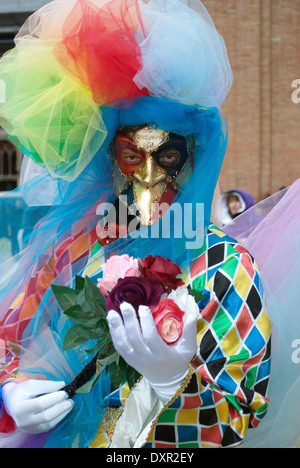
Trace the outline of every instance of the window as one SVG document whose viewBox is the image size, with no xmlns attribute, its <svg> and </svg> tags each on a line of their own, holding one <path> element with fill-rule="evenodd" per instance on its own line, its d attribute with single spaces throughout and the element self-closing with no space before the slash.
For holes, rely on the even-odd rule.
<svg viewBox="0 0 300 468">
<path fill-rule="evenodd" d="M 18 185 L 19 177 L 19 172 L 21 161 L 21 154 L 14 145 L 10 142 L 6 140 L 0 140 L 0 191 L 7 191 L 15 189 Z"/>
</svg>

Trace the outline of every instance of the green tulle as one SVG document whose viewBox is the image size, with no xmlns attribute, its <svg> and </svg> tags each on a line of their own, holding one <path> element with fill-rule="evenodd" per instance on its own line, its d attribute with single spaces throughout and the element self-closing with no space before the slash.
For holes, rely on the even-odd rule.
<svg viewBox="0 0 300 468">
<path fill-rule="evenodd" d="M 0 104 L 0 123 L 8 133 L 14 144 L 26 149 L 30 157 L 37 163 L 46 168 L 53 177 L 61 177 L 67 180 L 74 180 L 93 158 L 101 146 L 107 134 L 101 110 L 93 100 L 91 92 L 78 83 L 61 69 L 52 52 L 54 44 L 30 40 L 21 42 L 12 50 L 5 55 L 0 64 L 0 77 L 5 94 L 5 102 Z"/>
</svg>

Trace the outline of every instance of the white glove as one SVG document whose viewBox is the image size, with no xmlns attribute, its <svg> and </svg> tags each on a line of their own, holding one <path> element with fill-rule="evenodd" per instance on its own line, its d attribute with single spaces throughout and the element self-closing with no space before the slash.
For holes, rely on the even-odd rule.
<svg viewBox="0 0 300 468">
<path fill-rule="evenodd" d="M 190 362 L 197 350 L 197 329 L 196 324 L 198 313 L 192 311 L 187 317 L 184 324 L 182 334 L 178 341 L 171 345 L 166 344 L 158 334 L 150 309 L 145 306 L 140 306 L 139 310 L 140 324 L 137 318 L 134 308 L 129 303 L 123 303 L 120 307 L 124 322 L 119 314 L 113 310 L 109 312 L 107 317 L 114 346 L 118 353 L 123 357 L 125 361 L 147 379 L 159 398 L 164 404 L 172 397 L 183 382 L 188 372 Z"/>
<path fill-rule="evenodd" d="M 29 380 L 18 384 L 14 382 L 9 382 L 4 385 L 2 391 L 2 396 L 5 408 L 7 412 L 14 420 L 18 428 L 28 433 L 35 434 L 49 431 L 57 425 L 72 409 L 74 405 L 73 401 L 69 399 L 66 391 L 59 391 L 65 386 L 64 382 L 33 380 Z"/>
</svg>

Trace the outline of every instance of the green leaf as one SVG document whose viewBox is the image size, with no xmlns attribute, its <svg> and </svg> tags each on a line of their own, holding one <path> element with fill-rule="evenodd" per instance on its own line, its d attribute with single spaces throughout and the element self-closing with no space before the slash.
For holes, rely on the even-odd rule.
<svg viewBox="0 0 300 468">
<path fill-rule="evenodd" d="M 119 366 L 120 360 L 120 355 L 115 351 L 105 357 L 101 357 L 97 362 L 103 367 L 106 367 L 112 364 Z"/>
<path fill-rule="evenodd" d="M 116 351 L 112 342 L 111 338 L 110 337 L 110 341 L 104 345 L 102 350 L 98 357 L 98 361 L 99 360 L 110 355 L 115 353 Z"/>
<path fill-rule="evenodd" d="M 76 292 L 78 292 L 84 289 L 85 283 L 85 278 L 84 278 L 80 276 L 75 276 L 75 288 Z"/>
<path fill-rule="evenodd" d="M 111 343 L 111 337 L 108 331 L 108 325 L 106 321 L 97 319 L 91 319 L 85 324 L 79 323 L 71 327 L 66 334 L 63 345 L 63 349 L 64 351 L 75 348 L 84 344 L 90 340 L 99 340 L 99 344 L 96 348 L 97 350 L 102 348 L 107 344 Z M 90 353 L 94 350 L 86 351 Z"/>
<path fill-rule="evenodd" d="M 71 288 L 64 286 L 51 285 L 52 289 L 57 301 L 61 307 L 63 311 L 64 311 L 72 307 L 77 304 L 77 298 L 75 290 Z"/>
<path fill-rule="evenodd" d="M 88 350 L 85 351 L 89 354 L 93 354 L 91 355 L 97 354 L 100 350 L 101 352 L 102 346 L 103 348 L 103 343 L 100 341 L 98 341 L 98 342 L 92 349 Z"/>
<path fill-rule="evenodd" d="M 102 347 L 106 343 L 111 340 L 110 336 L 109 336 L 103 331 L 101 327 L 99 328 L 92 327 L 90 328 L 82 324 L 78 324 L 71 327 L 66 334 L 63 345 L 63 350 L 73 349 L 85 343 L 90 340 L 99 339 L 102 343 Z"/>
<path fill-rule="evenodd" d="M 124 360 L 123 358 L 120 358 L 119 364 L 116 364 L 116 362 L 113 362 L 110 366 L 110 372 L 111 382 L 114 389 L 118 388 L 118 387 L 126 381 L 126 376 L 127 364 Z"/>
<path fill-rule="evenodd" d="M 66 334 L 63 345 L 63 349 L 64 351 L 68 350 L 73 349 L 83 344 L 90 339 L 91 339 L 90 334 L 90 330 L 86 329 L 83 325 L 79 324 L 70 328 Z"/>
<path fill-rule="evenodd" d="M 109 337 L 105 331 L 101 326 L 92 326 L 90 327 L 84 326 L 85 330 L 84 332 L 89 338 L 87 339 L 98 339 L 103 342 L 102 343 L 103 345 L 108 342 Z"/>
<path fill-rule="evenodd" d="M 82 310 L 89 314 L 90 318 L 101 318 L 106 320 L 106 316 L 107 314 L 105 304 L 105 298 L 98 287 L 87 277 L 85 279 L 85 288 L 78 292 L 77 297 L 77 303 L 81 306 Z"/>
<path fill-rule="evenodd" d="M 108 355 L 104 358 L 98 358 L 97 361 L 96 366 L 96 370 L 95 374 L 92 379 L 75 392 L 78 393 L 88 393 L 91 389 L 96 383 L 99 377 L 104 370 L 107 370 L 109 365 L 113 363 L 117 365 L 119 364 L 119 360 L 120 358 L 119 354 L 115 351 L 112 345 L 108 345 L 105 349 L 110 350 L 109 355 Z"/>
<path fill-rule="evenodd" d="M 107 312 L 106 313 L 107 310 L 105 304 L 105 298 L 98 287 L 97 286 L 89 277 L 85 277 L 85 293 L 86 299 L 89 304 L 91 307 L 95 312 L 97 317 L 100 316 L 106 318 Z"/>
<path fill-rule="evenodd" d="M 98 362 L 98 360 L 96 366 L 96 371 L 92 379 L 85 384 L 76 391 L 76 393 L 89 393 L 93 386 L 95 385 L 99 378 L 101 374 L 105 369 L 105 367 L 100 366 Z"/>
<path fill-rule="evenodd" d="M 87 353 L 92 354 L 96 354 L 101 351 L 101 353 L 99 353 L 98 360 L 104 359 L 106 357 L 115 352 L 115 348 L 114 347 L 110 336 L 107 336 L 106 342 L 104 344 L 102 340 L 97 343 L 94 348 L 90 349 L 91 350 L 86 350 Z"/>
<path fill-rule="evenodd" d="M 73 349 L 86 343 L 87 341 L 97 339 L 99 341 L 93 349 L 88 351 L 90 353 L 100 350 L 107 344 L 111 342 L 108 324 L 106 318 L 107 316 L 105 304 L 105 298 L 95 283 L 88 277 L 83 278 L 76 275 L 75 282 L 75 289 L 63 286 L 52 285 L 52 289 L 57 300 L 63 311 L 68 318 L 76 324 L 67 331 L 63 345 L 63 350 Z"/>
<path fill-rule="evenodd" d="M 80 323 L 84 324 L 89 322 L 90 321 L 90 317 L 86 312 L 82 310 L 81 306 L 77 304 L 64 311 L 64 314 L 75 323 Z"/>
<path fill-rule="evenodd" d="M 111 338 L 108 332 L 108 325 L 106 321 L 97 319 L 93 319 L 84 325 L 85 329 L 89 332 L 91 340 L 92 339 L 98 339 L 102 342 L 102 346 L 107 343 L 111 341 Z"/>
<path fill-rule="evenodd" d="M 91 308 L 86 298 L 86 294 L 85 287 L 84 289 L 78 292 L 77 295 L 77 300 L 78 304 L 86 314 L 88 314 L 90 317 L 91 318 L 95 317 L 95 311 L 92 309 Z"/>
<path fill-rule="evenodd" d="M 102 318 L 92 318 L 87 322 L 86 327 L 91 328 L 98 329 L 100 332 L 102 336 L 103 333 L 107 334 L 109 332 L 109 328 L 107 320 Z"/>
<path fill-rule="evenodd" d="M 100 374 L 96 376 L 92 379 L 92 380 L 88 382 L 78 389 L 76 390 L 76 394 L 79 393 L 79 394 L 84 393 L 89 393 L 94 385 L 95 385 L 100 375 Z"/>
<path fill-rule="evenodd" d="M 133 367 L 129 366 L 127 366 L 126 374 L 126 378 L 130 389 L 132 389 L 141 376 Z"/>
</svg>

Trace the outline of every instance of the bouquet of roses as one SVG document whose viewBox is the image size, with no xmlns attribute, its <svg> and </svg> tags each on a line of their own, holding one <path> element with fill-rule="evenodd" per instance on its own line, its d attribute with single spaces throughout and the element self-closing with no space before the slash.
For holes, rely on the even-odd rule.
<svg viewBox="0 0 300 468">
<path fill-rule="evenodd" d="M 72 394 L 76 391 L 87 392 L 96 382 L 103 370 L 109 370 L 112 383 L 115 388 L 127 380 L 130 387 L 134 386 L 140 375 L 124 361 L 114 348 L 110 335 L 106 315 L 111 309 L 121 313 L 120 306 L 123 302 L 131 303 L 138 315 L 139 305 L 148 306 L 152 313 L 153 319 L 159 334 L 166 344 L 172 345 L 179 339 L 182 333 L 184 316 L 191 305 L 191 301 L 199 300 L 197 293 L 185 287 L 183 281 L 178 276 L 182 273 L 178 265 L 169 260 L 161 257 L 148 255 L 144 260 L 125 255 L 113 256 L 102 266 L 103 276 L 97 280 L 97 285 L 89 278 L 76 277 L 75 289 L 61 286 L 52 285 L 52 289 L 59 304 L 69 319 L 75 323 L 68 331 L 64 340 L 64 350 L 72 349 L 85 344 L 91 340 L 96 340 L 95 345 L 86 352 L 96 354 L 87 369 L 74 380 L 69 389 Z"/>
</svg>

